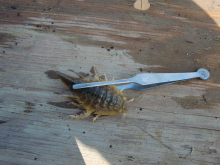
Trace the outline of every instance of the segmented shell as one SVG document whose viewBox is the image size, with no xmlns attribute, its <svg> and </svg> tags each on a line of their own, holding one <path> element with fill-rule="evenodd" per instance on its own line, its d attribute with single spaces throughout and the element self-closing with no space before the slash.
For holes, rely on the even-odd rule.
<svg viewBox="0 0 220 165">
<path fill-rule="evenodd" d="M 81 78 L 77 78 L 66 75 L 61 73 L 57 73 L 59 77 L 65 85 L 72 91 L 73 95 L 71 98 L 75 98 L 76 101 L 87 111 L 84 117 L 88 117 L 89 114 L 92 113 L 99 115 L 114 115 L 118 114 L 122 112 L 126 112 L 126 99 L 123 93 L 117 89 L 117 87 L 113 85 L 105 86 L 101 86 L 86 88 L 78 89 L 74 89 L 71 87 L 75 84 L 92 82 L 97 81 L 104 81 L 97 76 L 97 72 L 95 69 L 95 77 L 94 79 L 84 78 L 81 76 Z M 79 118 L 83 118 L 83 115 L 79 116 L 81 117 L 77 117 L 77 115 L 75 115 L 75 118 Z M 70 115 L 71 117 L 74 116 L 74 115 Z M 75 105 L 75 101 L 73 104 Z"/>
</svg>

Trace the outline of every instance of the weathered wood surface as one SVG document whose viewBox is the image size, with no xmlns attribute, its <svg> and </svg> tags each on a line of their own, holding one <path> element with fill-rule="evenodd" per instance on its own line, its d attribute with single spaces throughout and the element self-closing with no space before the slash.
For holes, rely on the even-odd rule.
<svg viewBox="0 0 220 165">
<path fill-rule="evenodd" d="M 139 6 L 140 1 L 126 0 L 81 0 L 77 1 L 65 0 L 52 1 L 52 0 L 14 1 L 0 0 L 0 121 L 6 121 L 26 112 L 30 108 L 27 102 L 31 102 L 30 112 L 14 120 L 0 124 L 0 164 L 92 164 L 133 164 L 220 164 L 220 110 L 219 106 L 220 96 L 219 82 L 220 78 L 220 1 L 216 0 L 205 1 L 201 0 L 188 1 L 155 0 L 147 1 L 142 0 L 144 6 Z M 69 100 L 60 95 L 71 93 L 56 76 L 54 70 L 73 75 L 68 69 L 91 75 L 89 71 L 92 65 L 96 65 L 100 75 L 106 74 L 109 79 L 113 77 L 119 79 L 126 78 L 141 72 L 190 72 L 202 67 L 210 70 L 211 78 L 205 81 L 196 79 L 143 91 L 128 90 L 124 92 L 127 98 L 138 97 L 135 101 L 128 106 L 128 112 L 123 124 L 121 115 L 102 117 L 92 124 L 92 117 L 82 120 L 73 120 L 65 117 L 80 111 L 66 105 Z"/>
</svg>

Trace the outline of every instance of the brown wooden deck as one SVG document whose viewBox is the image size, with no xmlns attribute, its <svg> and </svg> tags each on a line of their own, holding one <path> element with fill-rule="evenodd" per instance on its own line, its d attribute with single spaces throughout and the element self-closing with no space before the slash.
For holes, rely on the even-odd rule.
<svg viewBox="0 0 220 165">
<path fill-rule="evenodd" d="M 198 164 L 220 164 L 220 41 L 220 0 L 189 0 L 185 1 L 163 0 L 118 0 L 34 0 L 30 1 L 6 0 L 0 0 L 0 121 L 7 121 L 28 111 L 31 102 L 30 112 L 14 120 L 0 124 L 0 165 L 51 164 L 73 165 L 86 164 L 91 165 L 112 164 L 116 165 L 153 164 L 181 165 Z M 61 94 L 71 94 L 56 76 L 55 71 L 59 71 L 67 74 L 74 75 L 69 69 L 91 76 L 90 69 L 95 64 L 100 75 L 106 74 L 108 78 L 122 79 L 130 77 L 141 72 L 189 72 L 202 68 L 210 70 L 211 76 L 207 81 L 196 79 L 142 91 L 128 90 L 123 91 L 127 98 L 137 98 L 133 103 L 129 104 L 127 116 L 122 124 L 121 115 L 113 116 L 105 116 L 92 123 L 92 116 L 83 120 L 66 119 L 67 115 L 76 113 L 80 110 L 67 106 L 69 99 L 62 97 Z"/>
</svg>

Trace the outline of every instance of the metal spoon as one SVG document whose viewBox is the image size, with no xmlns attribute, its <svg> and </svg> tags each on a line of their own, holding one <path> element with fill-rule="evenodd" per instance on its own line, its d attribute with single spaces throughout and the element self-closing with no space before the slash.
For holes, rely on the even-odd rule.
<svg viewBox="0 0 220 165">
<path fill-rule="evenodd" d="M 135 76 L 131 78 L 119 80 L 111 81 L 94 82 L 90 83 L 85 83 L 73 85 L 73 89 L 86 88 L 91 87 L 108 85 L 115 84 L 120 84 L 131 83 L 129 84 L 135 83 L 141 85 L 158 84 L 164 85 L 170 83 L 178 81 L 180 81 L 188 79 L 196 78 L 198 77 L 202 79 L 206 79 L 209 78 L 210 74 L 206 69 L 201 68 L 197 70 L 197 72 L 178 73 L 144 73 L 138 74 Z M 166 84 L 161 84 L 161 83 L 165 83 Z"/>
</svg>

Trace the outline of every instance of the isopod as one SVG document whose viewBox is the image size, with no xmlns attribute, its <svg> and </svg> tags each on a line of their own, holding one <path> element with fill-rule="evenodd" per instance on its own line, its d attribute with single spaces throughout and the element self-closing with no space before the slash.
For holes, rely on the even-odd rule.
<svg viewBox="0 0 220 165">
<path fill-rule="evenodd" d="M 93 119 L 93 123 L 99 117 L 103 115 L 116 115 L 120 113 L 126 113 L 127 109 L 127 103 L 126 98 L 122 92 L 122 90 L 118 90 L 116 86 L 115 85 L 101 86 L 85 88 L 78 89 L 74 89 L 71 87 L 75 84 L 101 81 L 105 81 L 104 80 L 100 78 L 95 67 L 94 65 L 92 70 L 93 72 L 94 78 L 90 79 L 91 78 L 85 78 L 79 74 L 79 78 L 73 77 L 59 72 L 57 73 L 62 82 L 70 89 L 73 94 L 74 95 L 64 95 L 66 96 L 73 100 L 70 104 L 71 104 L 81 109 L 85 109 L 85 113 L 81 112 L 78 114 L 73 115 L 69 115 L 71 118 L 80 119 L 86 118 L 92 114 L 96 115 Z M 106 80 L 107 82 L 107 78 L 105 78 Z"/>
</svg>

